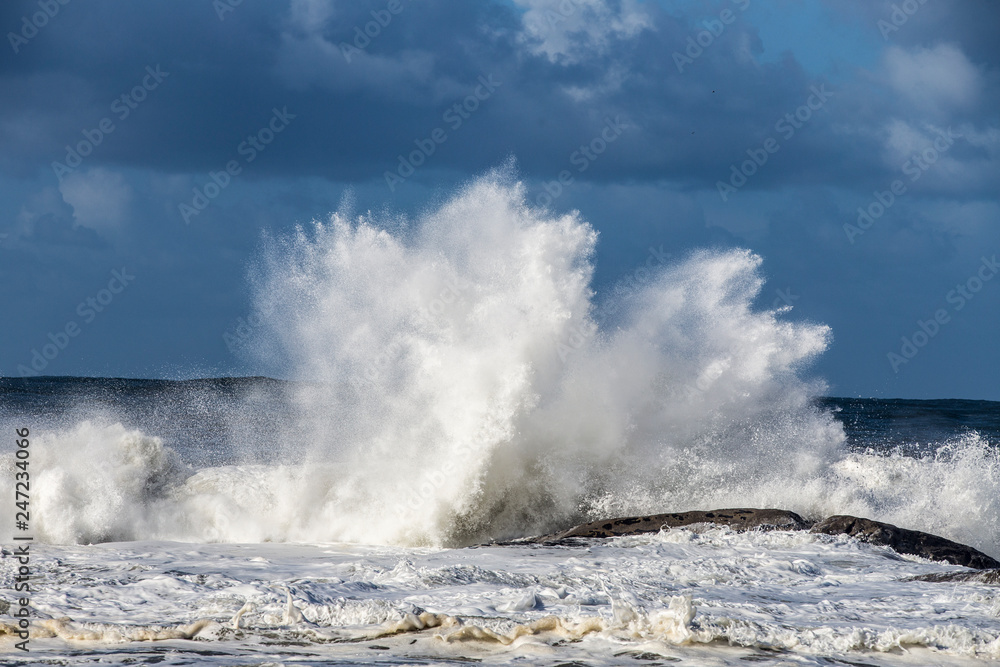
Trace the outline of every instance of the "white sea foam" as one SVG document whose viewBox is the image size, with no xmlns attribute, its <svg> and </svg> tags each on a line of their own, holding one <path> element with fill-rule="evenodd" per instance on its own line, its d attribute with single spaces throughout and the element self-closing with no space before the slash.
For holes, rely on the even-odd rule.
<svg viewBox="0 0 1000 667">
<path fill-rule="evenodd" d="M 412 222 L 367 215 L 352 219 L 340 214 L 272 242 L 257 273 L 260 348 L 293 369 L 298 422 L 288 433 L 307 454 L 276 463 L 188 469 L 157 439 L 108 422 L 86 422 L 39 434 L 32 444 L 37 481 L 33 489 L 33 514 L 39 539 L 62 543 L 134 539 L 173 539 L 196 542 L 324 541 L 408 545 L 458 544 L 541 533 L 580 520 L 617 515 L 737 506 L 778 506 L 816 517 L 849 512 L 943 534 L 1000 556 L 1000 465 L 995 452 L 973 434 L 927 459 L 845 452 L 841 425 L 810 402 L 825 387 L 803 376 L 806 364 L 825 349 L 831 332 L 821 325 L 789 321 L 787 312 L 754 308 L 762 283 L 759 257 L 745 250 L 698 252 L 620 294 L 611 319 L 595 321 L 592 260 L 597 234 L 578 214 L 558 215 L 525 205 L 522 187 L 500 171 L 472 183 L 439 208 Z"/>
<path fill-rule="evenodd" d="M 802 532 L 738 533 L 719 527 L 702 527 L 598 542 L 586 547 L 511 546 L 453 550 L 293 544 L 209 545 L 139 542 L 91 546 L 35 545 L 31 562 L 42 573 L 32 592 L 30 660 L 54 660 L 98 647 L 107 664 L 135 664 L 144 653 L 169 651 L 175 660 L 194 659 L 200 664 L 247 664 L 279 646 L 285 659 L 295 662 L 295 653 L 331 664 L 371 664 L 372 648 L 391 662 L 420 662 L 464 658 L 498 664 L 554 665 L 582 659 L 589 664 L 619 664 L 641 654 L 704 664 L 741 664 L 762 659 L 800 665 L 859 664 L 886 665 L 966 664 L 1000 658 L 997 588 L 979 583 L 945 584 L 910 580 L 912 576 L 961 568 L 887 556 L 883 549 L 833 537 Z M 13 659 L 17 628 L 10 619 L 0 618 L 0 652 Z M 11 584 L 19 566 L 13 557 L 0 559 L 0 584 Z M 171 643 L 189 637 L 201 642 Z"/>
</svg>

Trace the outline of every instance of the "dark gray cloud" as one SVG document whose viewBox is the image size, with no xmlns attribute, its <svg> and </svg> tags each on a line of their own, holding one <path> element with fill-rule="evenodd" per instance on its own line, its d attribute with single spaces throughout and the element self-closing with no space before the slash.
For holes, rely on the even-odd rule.
<svg viewBox="0 0 1000 667">
<path fill-rule="evenodd" d="M 875 177 L 874 160 L 884 141 L 886 117 L 917 121 L 930 112 L 886 88 L 885 72 L 853 71 L 838 81 L 806 74 L 791 54 L 776 62 L 761 63 L 754 57 L 763 49 L 756 30 L 733 3 L 706 3 L 706 9 L 683 16 L 653 2 L 641 6 L 650 27 L 627 37 L 610 37 L 614 48 L 588 50 L 568 64 L 528 48 L 565 27 L 557 20 L 542 37 L 525 38 L 519 14 L 507 5 L 486 3 L 403 2 L 403 10 L 348 62 L 342 50 L 386 3 L 242 3 L 220 22 L 208 3 L 108 1 L 91 5 L 68 4 L 15 58 L 8 58 L 2 83 L 10 103 L 3 110 L 9 168 L 33 169 L 65 153 L 64 147 L 111 113 L 110 103 L 142 80 L 146 66 L 159 66 L 170 76 L 118 127 L 91 162 L 183 172 L 213 169 L 268 120 L 272 107 L 289 108 L 297 120 L 260 172 L 320 175 L 351 180 L 375 178 L 443 122 L 442 113 L 474 90 L 480 75 L 492 75 L 503 84 L 461 129 L 461 139 L 445 144 L 432 161 L 439 169 L 478 170 L 514 152 L 527 172 L 542 174 L 560 168 L 564 156 L 600 129 L 605 115 L 626 117 L 634 128 L 589 175 L 602 179 L 683 180 L 698 188 L 719 178 L 719 166 L 738 160 L 769 137 L 781 138 L 775 124 L 807 102 L 812 85 L 826 85 L 834 96 L 750 187 Z M 998 11 L 989 5 L 945 14 L 932 3 L 922 9 L 891 38 L 901 48 L 971 38 L 969 58 L 987 82 L 996 54 L 976 27 Z M 718 6 L 734 11 L 735 21 L 699 53 L 685 48 L 719 12 Z M 947 119 L 971 121 L 996 112 L 994 86 L 977 101 Z M 860 4 L 841 15 L 873 24 L 885 11 Z M 679 73 L 674 54 L 698 54 Z M 18 3 L 25 14 L 35 5 Z M 836 119 L 852 117 L 849 128 Z M 929 23 L 940 29 L 929 36 Z"/>
<path fill-rule="evenodd" d="M 75 298 L 124 260 L 142 270 L 132 306 L 108 317 L 125 322 L 72 369 L 94 373 L 103 352 L 132 369 L 148 343 L 161 345 L 174 369 L 190 364 L 219 369 L 236 363 L 222 345 L 221 334 L 246 308 L 245 265 L 258 246 L 261 228 L 283 229 L 335 209 L 345 188 L 352 185 L 362 208 L 389 205 L 410 212 L 444 196 L 453 185 L 515 155 L 532 201 L 546 204 L 546 186 L 568 169 L 575 179 L 551 206 L 579 208 L 601 230 L 598 285 L 609 285 L 642 261 L 651 244 L 679 256 L 694 246 L 745 245 L 764 253 L 773 280 L 802 293 L 794 312 L 833 324 L 837 343 L 820 368 L 849 391 L 889 391 L 896 385 L 879 356 L 980 253 L 996 247 L 997 183 L 1000 170 L 1000 45 L 994 37 L 1000 6 L 987 0 L 948 3 L 937 0 L 788 0 L 767 5 L 740 1 L 668 2 L 526 0 L 466 3 L 401 0 L 401 12 L 386 15 L 387 0 L 243 2 L 220 18 L 210 1 L 73 0 L 14 50 L 8 36 L 0 49 L 0 211 L 2 298 L 45 330 Z M 177 208 L 234 159 L 241 171 L 188 226 Z M 382 177 L 440 128 L 448 137 L 412 176 L 391 192 Z M 859 236 L 847 229 L 897 179 L 907 190 Z M 249 163 L 241 143 L 267 127 L 276 110 L 295 118 Z M 39 9 L 38 0 L 0 4 L 0 30 L 17 34 Z M 102 140 L 61 183 L 51 165 L 88 136 Z M 945 363 L 967 363 L 976 352 L 958 348 L 916 371 L 926 392 Z M 768 160 L 722 201 L 717 188 L 749 159 Z M 597 158 L 585 158 L 587 148 L 610 122 L 622 130 Z M 474 111 L 446 113 L 481 88 L 481 77 L 496 83 Z M 4 333 L 4 349 L 29 350 L 37 331 Z M 923 167 L 918 160 L 949 127 L 958 137 Z M 962 327 L 996 326 L 996 309 L 982 307 Z M 867 370 L 845 375 L 846 360 L 869 355 Z M 893 5 L 915 10 L 894 25 Z M 188 344 L 169 333 L 179 328 L 189 333 Z M 96 135 L 107 118 L 115 129 Z"/>
</svg>

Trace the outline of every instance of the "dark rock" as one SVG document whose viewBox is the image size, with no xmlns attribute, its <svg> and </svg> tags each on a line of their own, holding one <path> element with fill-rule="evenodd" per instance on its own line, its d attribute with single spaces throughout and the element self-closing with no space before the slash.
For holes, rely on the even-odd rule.
<svg viewBox="0 0 1000 667">
<path fill-rule="evenodd" d="M 536 538 L 532 541 L 547 542 L 575 538 L 599 538 L 657 532 L 666 527 L 674 528 L 701 523 L 709 523 L 723 525 L 739 531 L 759 529 L 805 530 L 811 524 L 797 514 L 786 510 L 740 508 L 705 511 L 693 511 L 611 519 L 582 524 L 563 532 Z"/>
<path fill-rule="evenodd" d="M 958 572 L 936 573 L 921 575 L 909 578 L 907 581 L 923 581 L 941 583 L 966 582 L 979 583 L 994 585 L 1000 585 L 1000 569 L 991 569 L 974 572 Z"/>
<path fill-rule="evenodd" d="M 985 583 L 1000 583 L 1000 562 L 974 548 L 925 532 L 900 528 L 891 524 L 847 515 L 835 515 L 815 524 L 790 511 L 775 509 L 738 508 L 706 511 L 693 511 L 611 519 L 582 524 L 561 532 L 534 538 L 522 538 L 515 543 L 576 543 L 586 538 L 601 538 L 657 532 L 664 528 L 672 528 L 704 523 L 724 525 L 738 531 L 758 529 L 803 530 L 811 528 L 812 532 L 833 535 L 844 534 L 874 545 L 888 546 L 900 554 L 909 554 L 980 570 L 995 570 L 995 572 L 926 575 L 926 581 L 979 581 Z M 972 576 L 982 574 L 981 578 L 963 579 L 964 575 Z M 933 579 L 938 576 L 954 576 L 954 579 Z"/>
<path fill-rule="evenodd" d="M 1000 562 L 973 548 L 935 535 L 918 531 L 900 528 L 894 525 L 846 515 L 836 515 L 827 518 L 812 527 L 812 532 L 834 535 L 845 534 L 871 544 L 887 546 L 899 553 L 915 555 L 929 559 L 943 561 L 976 569 L 989 569 L 1000 568 Z"/>
</svg>

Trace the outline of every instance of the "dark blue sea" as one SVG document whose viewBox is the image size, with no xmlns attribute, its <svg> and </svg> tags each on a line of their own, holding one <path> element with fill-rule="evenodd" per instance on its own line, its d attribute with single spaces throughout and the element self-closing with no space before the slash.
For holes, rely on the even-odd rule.
<svg viewBox="0 0 1000 667">
<path fill-rule="evenodd" d="M 0 426 L 7 429 L 28 424 L 36 429 L 57 428 L 75 420 L 112 418 L 133 429 L 161 438 L 193 464 L 222 463 L 249 456 L 266 457 L 283 451 L 296 409 L 288 394 L 292 383 L 263 377 L 238 377 L 185 380 L 181 381 L 138 379 L 57 377 L 0 378 Z M 992 447 L 1000 447 L 1000 402 L 951 399 L 927 400 L 823 397 L 815 399 L 816 406 L 831 413 L 842 426 L 846 435 L 846 447 L 856 451 L 901 452 L 917 457 L 935 453 L 939 448 L 971 434 L 978 435 L 982 442 Z"/>
</svg>

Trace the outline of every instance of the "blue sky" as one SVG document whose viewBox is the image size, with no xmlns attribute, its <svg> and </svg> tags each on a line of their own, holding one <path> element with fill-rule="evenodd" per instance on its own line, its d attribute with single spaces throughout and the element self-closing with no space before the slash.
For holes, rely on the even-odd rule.
<svg viewBox="0 0 1000 667">
<path fill-rule="evenodd" d="M 0 10 L 0 288 L 6 324 L 0 331 L 0 374 L 17 376 L 47 344 L 59 348 L 41 372 L 54 375 L 182 377 L 259 373 L 253 361 L 232 352 L 225 341 L 251 309 L 247 272 L 260 253 L 262 229 L 278 234 L 337 209 L 349 191 L 356 209 L 417 213 L 461 183 L 514 157 L 533 201 L 611 119 L 620 118 L 626 129 L 550 206 L 557 211 L 576 209 L 600 231 L 596 288 L 606 287 L 644 262 L 650 245 L 679 256 L 698 247 L 747 247 L 764 257 L 763 306 L 792 305 L 788 318 L 829 323 L 834 344 L 812 369 L 840 396 L 999 398 L 1000 278 L 992 280 L 1000 242 L 1000 47 L 995 38 L 1000 6 L 990 0 L 889 2 L 880 0 L 700 0 L 657 2 L 582 0 L 444 1 L 388 0 L 67 2 L 6 1 Z M 483 81 L 499 82 L 469 114 L 414 174 L 389 187 L 384 174 Z M 386 22 L 362 49 L 344 51 L 374 13 Z"/>
</svg>

